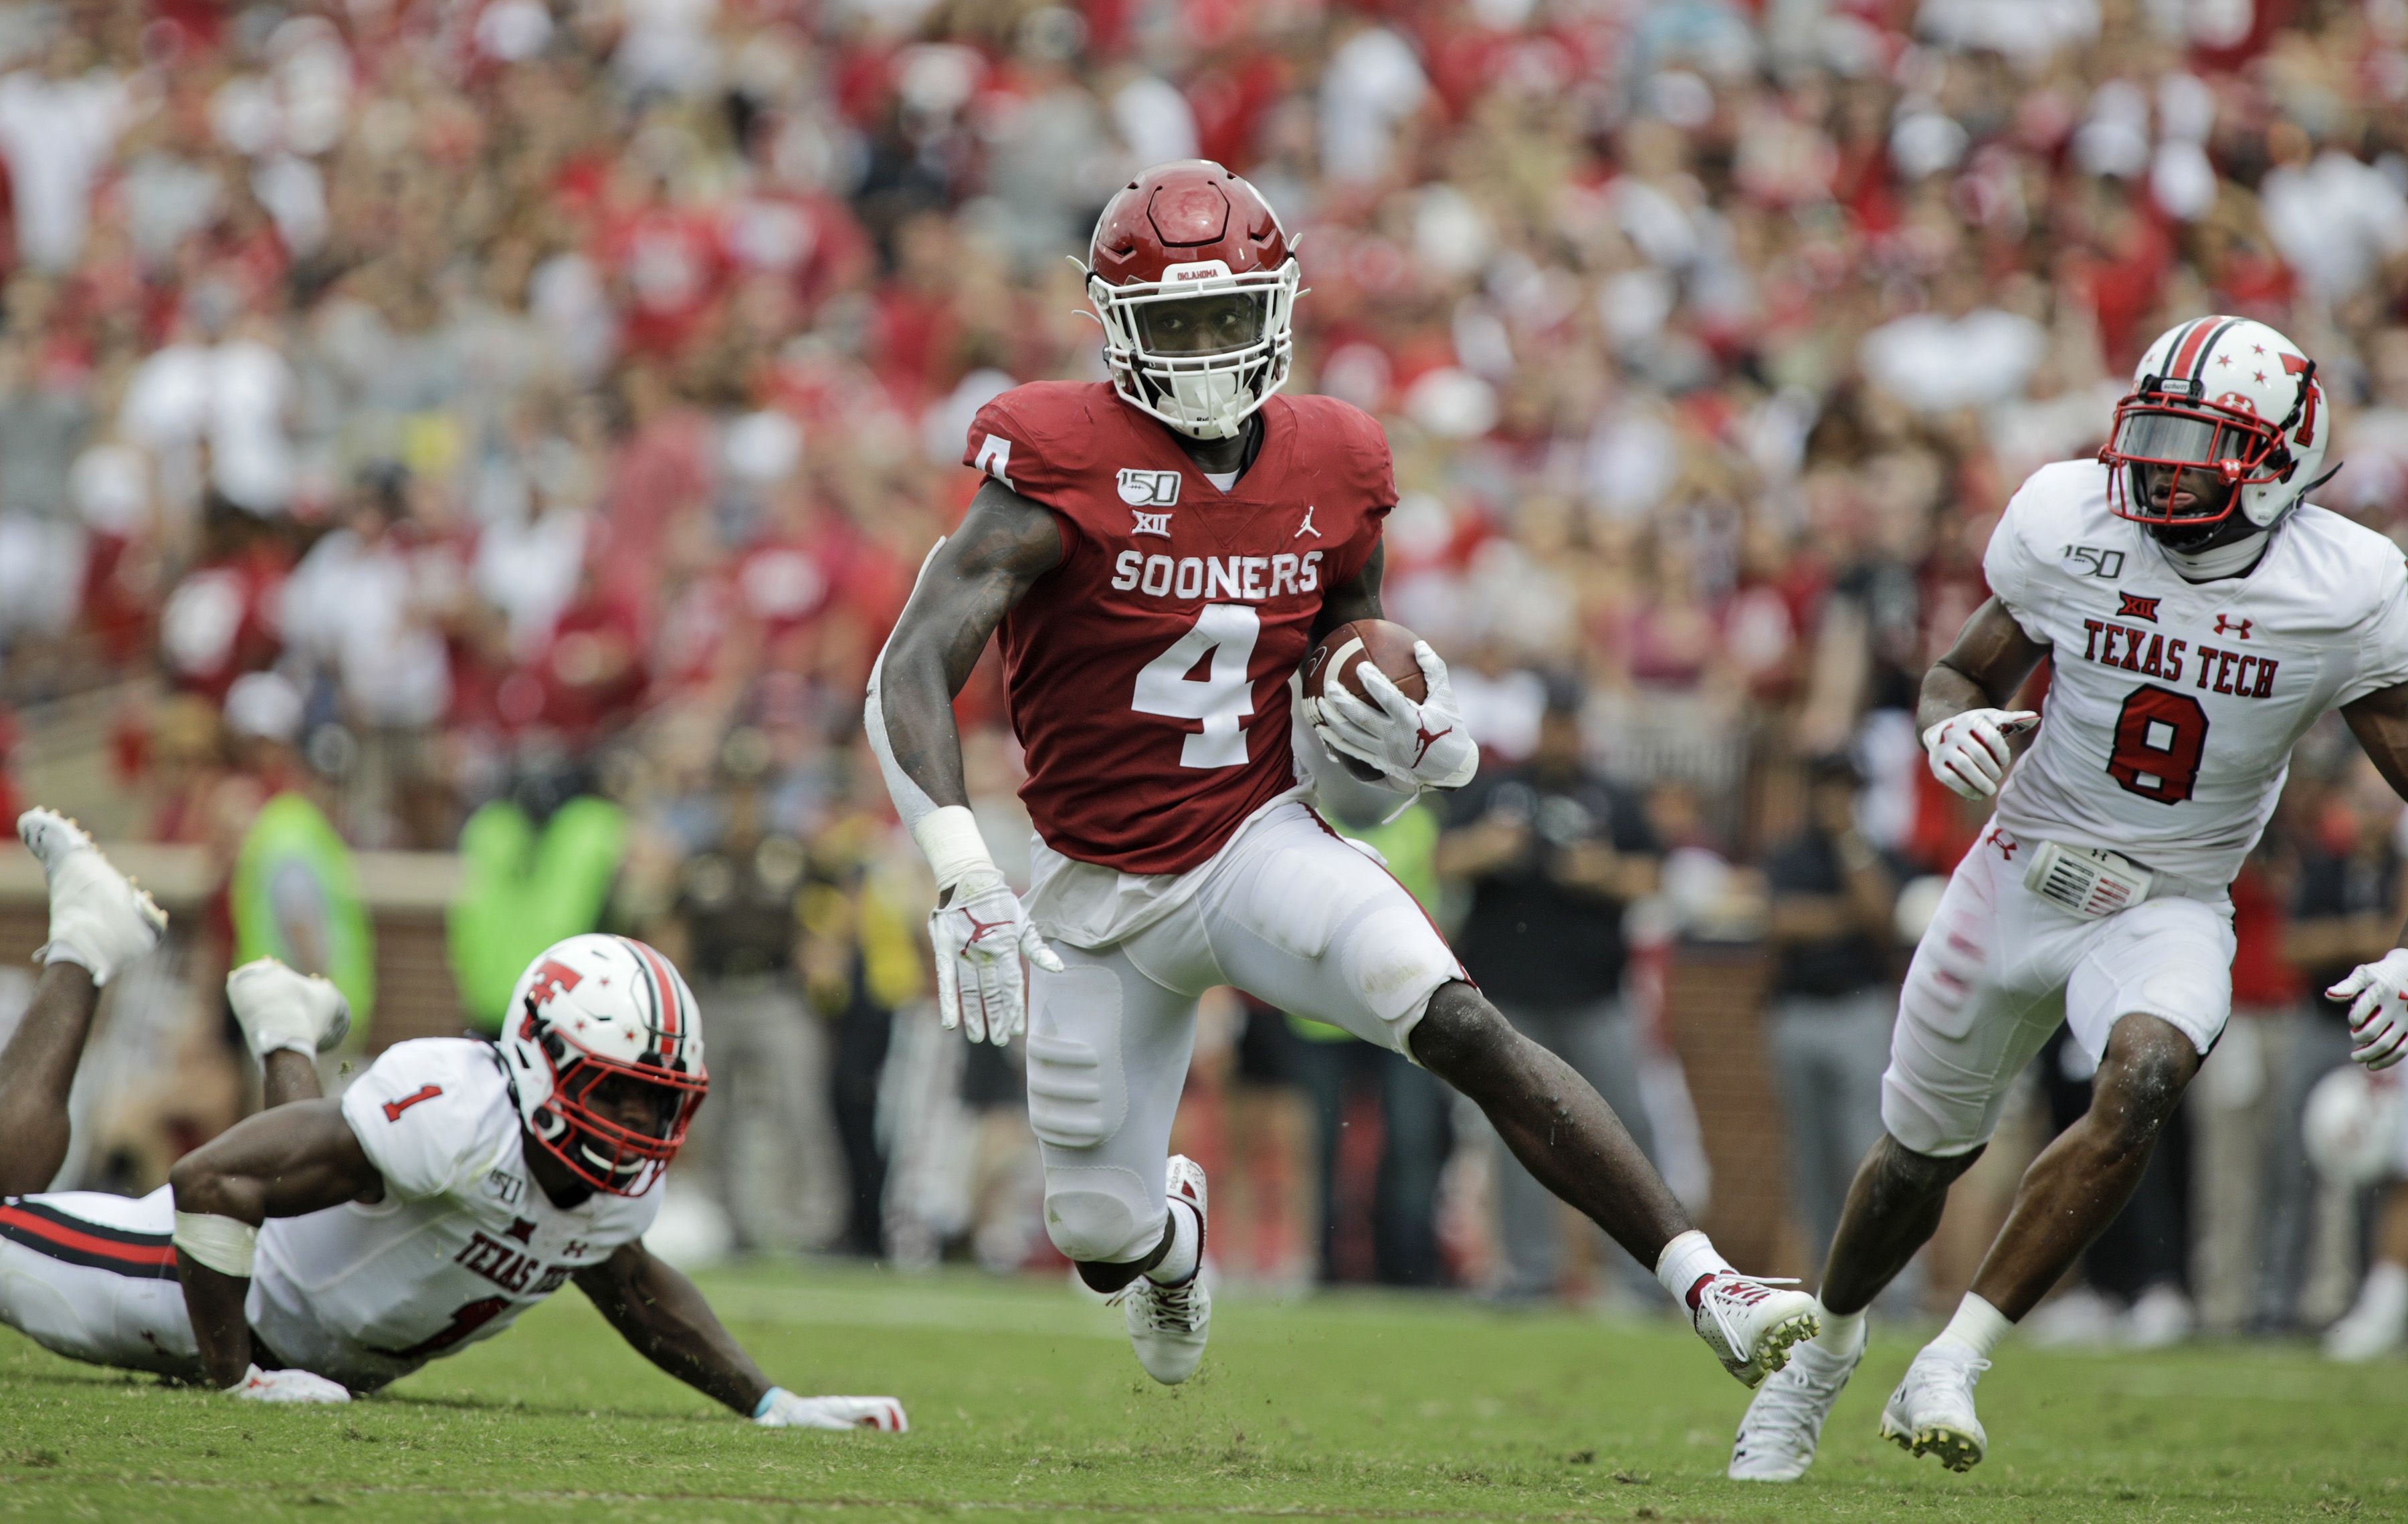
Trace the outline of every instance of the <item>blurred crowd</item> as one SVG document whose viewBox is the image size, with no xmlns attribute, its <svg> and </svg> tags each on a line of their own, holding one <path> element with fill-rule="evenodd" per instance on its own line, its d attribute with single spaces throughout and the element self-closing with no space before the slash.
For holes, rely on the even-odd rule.
<svg viewBox="0 0 2408 1524">
<path fill-rule="evenodd" d="M 2174 320 L 2219 309 L 2273 322 L 2314 354 L 2340 420 L 2329 505 L 2408 536 L 2408 0 L 347 0 L 340 5 L 45 0 L 0 8 L 0 792 L 88 764 L 131 835 L 233 852 L 265 797 L 306 790 L 350 847 L 530 851 L 566 799 L 608 801 L 608 914 L 676 945 L 762 1078 L 711 1147 L 723 1161 L 775 1158 L 781 1128 L 823 1128 L 842 1142 L 825 1200 L 737 1201 L 755 1166 L 723 1165 L 738 1237 L 890 1250 L 896 1191 L 921 1190 L 919 1254 L 1034 1189 L 1025 1170 L 963 1181 L 930 1163 L 909 1093 L 946 1096 L 960 1137 L 1011 1132 L 1015 1073 L 923 1040 L 917 874 L 857 737 L 864 677 L 926 549 L 968 499 L 962 434 L 982 402 L 1021 380 L 1102 375 L 1073 257 L 1109 192 L 1143 164 L 1202 154 L 1251 176 L 1297 240 L 1305 279 L 1293 388 L 1340 395 L 1382 418 L 1398 457 L 1387 607 L 1446 653 L 1494 781 L 1420 817 L 1428 893 L 1516 1017 L 1604 1076 L 1695 1194 L 1708 1188 L 1656 990 L 1666 947 L 1770 940 L 1780 1072 L 1818 1076 L 1789 1096 L 1799 1232 L 1811 1246 L 1871 1120 L 1861 1086 L 1918 897 L 1981 826 L 1922 775 L 1908 714 L 1921 672 L 1983 595 L 1979 552 L 2007 496 L 2034 465 L 2093 449 L 2140 349 Z M 2306 1085 L 2342 1052 L 2308 990 L 2387 940 L 2402 908 L 2397 809 L 2334 729 L 2305 744 L 2284 809 L 2243 887 L 2242 1021 L 2208 1070 L 2193 1179 L 2162 1188 L 2168 1219 L 2091 1280 L 2122 1309 L 2168 1286 L 2226 1325 L 2323 1320 L 2348 1298 L 2301 1289 L 2369 1235 L 2315 1204 L 2296 1146 Z M 1439 1101 L 1265 1012 L 1211 1010 L 1207 1118 L 1268 1184 L 1261 1268 L 1554 1288 L 1548 1204 L 1498 1181 L 1494 1239 L 1460 1231 L 1462 1126 Z M 991 662 L 963 698 L 970 776 L 991 842 L 1014 838 L 1016 761 Z M 1371 1178 L 1362 1243 L 1309 1215 Z M 50 728 L 98 701 L 107 734 L 77 754 Z M 1000 1263 L 1029 1248 L 1007 1223 L 978 1252 Z M 2261 1238 L 2278 1264 L 2234 1291 Z"/>
</svg>

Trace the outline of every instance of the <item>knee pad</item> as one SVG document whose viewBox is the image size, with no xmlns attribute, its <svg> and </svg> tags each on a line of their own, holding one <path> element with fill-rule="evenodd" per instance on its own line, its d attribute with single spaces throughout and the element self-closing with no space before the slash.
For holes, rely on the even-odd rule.
<svg viewBox="0 0 2408 1524">
<path fill-rule="evenodd" d="M 1146 1257 L 1161 1239 L 1166 1208 L 1133 1170 L 1120 1166 L 1072 1166 L 1049 1168 L 1046 1173 L 1045 1221 L 1050 1239 L 1066 1257 L 1080 1262 L 1125 1262 Z"/>
<path fill-rule="evenodd" d="M 1120 1046 L 1122 991 L 1117 976 L 1108 968 L 1083 963 L 1056 974 L 1039 972 L 1033 983 L 1033 1005 L 1025 1043 L 1030 1127 L 1043 1143 L 1064 1148 L 1091 1148 L 1115 1135 L 1125 1117 L 1128 1102 Z"/>
</svg>

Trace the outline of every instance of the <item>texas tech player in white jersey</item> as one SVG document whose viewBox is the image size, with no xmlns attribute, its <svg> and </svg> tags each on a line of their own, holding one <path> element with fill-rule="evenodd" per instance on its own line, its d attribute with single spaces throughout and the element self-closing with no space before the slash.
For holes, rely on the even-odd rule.
<svg viewBox="0 0 2408 1524">
<path fill-rule="evenodd" d="M 2214 894 L 2230 882 L 2275 808 L 2295 742 L 2324 712 L 2408 678 L 2408 564 L 2389 539 L 2317 506 L 2300 506 L 2273 532 L 2261 562 L 2246 576 L 2196 583 L 2185 579 L 2146 530 L 2109 511 L 2109 468 L 2093 459 L 2044 466 L 2015 495 L 1988 544 L 1984 571 L 1992 591 L 2031 640 L 2051 647 L 2053 661 L 2042 724 L 1999 794 L 1995 823 L 2009 835 L 2114 850 Z"/>
<path fill-rule="evenodd" d="M 373 1204 L 352 1203 L 263 1224 L 248 1311 L 253 1330 L 285 1362 L 332 1377 L 355 1391 L 374 1389 L 463 1345 L 494 1335 L 583 1269 L 642 1236 L 660 1208 L 659 1189 L 630 1197 L 598 1190 L 572 1209 L 557 1208 L 528 1176 L 518 1111 L 494 1045 L 465 1039 L 420 1039 L 391 1047 L 342 1094 L 341 1111 L 385 1184 L 385 1199 Z"/>
<path fill-rule="evenodd" d="M 1790 1481 L 1811 1463 L 1823 1421 L 1864 1351 L 1864 1309 L 1936 1228 L 1948 1188 L 1988 1144 L 2011 1086 L 2061 1023 L 2095 1067 L 2089 1109 L 2033 1162 L 1955 1318 L 1910 1364 L 1880 1420 L 1884 1436 L 1960 1471 L 1981 1460 L 1987 1444 L 1972 1391 L 1999 1338 L 2054 1286 L 2130 1198 L 2162 1126 L 2229 1020 L 2234 935 L 2228 888 L 2275 807 L 2295 742 L 2326 711 L 2337 708 L 2391 786 L 2408 796 L 2408 567 L 2390 540 L 2303 502 L 2320 481 L 2331 419 L 2311 359 L 2279 333 L 2249 320 L 2209 316 L 2175 326 L 2148 348 L 2099 459 L 2044 466 L 2015 495 L 1991 538 L 1984 565 L 1992 594 L 1924 679 L 1917 719 L 1934 776 L 1965 798 L 1998 797 L 1992 824 L 1955 870 L 1902 984 L 1881 1104 L 1885 1132 L 1860 1166 L 1821 1279 L 1824 1331 L 1763 1388 L 1739 1430 L 1732 1477 Z M 2358 1061 L 2379 1068 L 2408 1048 L 2408 948 L 2345 978 Z M 2051 674 L 2043 714 L 2002 708 L 2045 659 Z M 2038 736 L 2018 762 L 2008 739 L 2038 722 Z"/>
</svg>

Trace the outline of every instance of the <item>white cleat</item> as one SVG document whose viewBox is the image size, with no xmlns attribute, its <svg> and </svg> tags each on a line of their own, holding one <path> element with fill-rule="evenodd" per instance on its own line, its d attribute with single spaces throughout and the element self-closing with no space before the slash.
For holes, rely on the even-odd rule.
<svg viewBox="0 0 2408 1524">
<path fill-rule="evenodd" d="M 805 1398 L 780 1389 L 773 1391 L 766 1407 L 753 1421 L 763 1427 L 844 1431 L 863 1429 L 897 1433 L 908 1431 L 908 1419 L 900 1401 L 888 1397 L 824 1396 Z"/>
<path fill-rule="evenodd" d="M 2339 1362 L 2360 1363 L 2376 1360 L 2401 1348 L 2408 1340 L 2408 1275 L 2396 1265 L 2379 1262 L 2369 1274 L 2357 1301 L 2347 1314 L 2326 1332 L 2321 1345 L 2326 1359 Z"/>
<path fill-rule="evenodd" d="M 1934 1455 L 1952 1471 L 1968 1472 L 1984 1458 L 1987 1438 L 1974 1410 L 1973 1387 L 1991 1362 L 1952 1345 L 1935 1343 L 1921 1349 L 1884 1407 L 1879 1433 L 1916 1456 Z"/>
<path fill-rule="evenodd" d="M 1727 1472 L 1729 1479 L 1783 1482 L 1798 1480 L 1809 1469 L 1816 1453 L 1820 1431 L 1832 1407 L 1862 1357 L 1863 1346 L 1860 1341 L 1856 1353 L 1843 1357 L 1828 1351 L 1819 1342 L 1810 1340 L 1796 1346 L 1787 1363 L 1760 1385 L 1740 1425 Z"/>
<path fill-rule="evenodd" d="M 251 1052 L 264 1060 L 268 1053 L 285 1048 L 307 1055 L 327 1051 L 341 1042 L 350 1030 L 351 1015 L 346 998 L 331 981 L 321 976 L 304 976 L 273 957 L 262 957 L 236 968 L 226 976 L 226 995 Z"/>
<path fill-rule="evenodd" d="M 153 949 L 168 919 L 151 898 L 114 867 L 76 822 L 55 811 L 38 807 L 25 811 L 16 822 L 20 837 L 44 866 L 50 900 L 49 942 L 36 954 L 37 961 L 69 961 L 88 969 L 96 986 L 106 986 L 117 973 Z"/>
<path fill-rule="evenodd" d="M 1198 1365 L 1209 1335 L 1211 1302 L 1202 1268 L 1207 1204 L 1206 1176 L 1200 1167 L 1185 1156 L 1172 1156 L 1168 1161 L 1167 1189 L 1171 1210 L 1193 1209 L 1197 1222 L 1197 1269 L 1185 1281 L 1174 1286 L 1160 1285 L 1142 1274 L 1118 1295 L 1133 1347 L 1140 1365 L 1155 1381 L 1171 1386 L 1186 1381 Z"/>
<path fill-rule="evenodd" d="M 1820 1331 L 1819 1305 L 1812 1295 L 1769 1281 L 1727 1271 L 1711 1275 L 1697 1289 L 1692 1325 L 1731 1374 L 1752 1389 L 1786 1364 L 1792 1346 L 1815 1336 Z"/>
</svg>

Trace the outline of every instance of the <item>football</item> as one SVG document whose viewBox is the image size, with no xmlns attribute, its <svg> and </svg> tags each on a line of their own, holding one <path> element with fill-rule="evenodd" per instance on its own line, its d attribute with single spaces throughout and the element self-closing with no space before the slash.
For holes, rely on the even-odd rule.
<svg viewBox="0 0 2408 1524">
<path fill-rule="evenodd" d="M 1359 697 L 1369 698 L 1357 670 L 1367 660 L 1391 678 L 1407 697 L 1418 703 L 1426 698 L 1426 682 L 1412 653 L 1418 637 L 1407 627 L 1383 619 L 1354 620 L 1332 631 L 1309 657 L 1302 677 L 1304 698 L 1316 706 L 1333 675 Z"/>
</svg>

